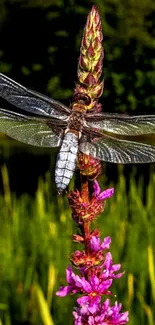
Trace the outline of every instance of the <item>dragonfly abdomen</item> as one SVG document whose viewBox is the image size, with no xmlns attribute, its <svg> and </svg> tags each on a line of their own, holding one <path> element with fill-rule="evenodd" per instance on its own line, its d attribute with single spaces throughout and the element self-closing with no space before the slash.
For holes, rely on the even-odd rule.
<svg viewBox="0 0 155 325">
<path fill-rule="evenodd" d="M 78 137 L 79 136 L 74 133 L 70 132 L 67 132 L 62 142 L 62 144 L 59 153 L 57 157 L 56 167 L 55 174 L 55 180 L 58 192 L 61 193 L 68 185 L 72 177 L 76 167 L 77 154 L 78 150 Z"/>
</svg>

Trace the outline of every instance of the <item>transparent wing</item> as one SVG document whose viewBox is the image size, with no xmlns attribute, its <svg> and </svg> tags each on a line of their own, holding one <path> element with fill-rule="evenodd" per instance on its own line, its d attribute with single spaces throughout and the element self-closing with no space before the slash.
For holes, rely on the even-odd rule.
<svg viewBox="0 0 155 325">
<path fill-rule="evenodd" d="M 5 99 L 12 104 L 28 112 L 40 115 L 49 116 L 63 120 L 67 118 L 70 113 L 70 109 L 64 105 L 59 102 L 41 94 L 30 90 L 2 74 L 0 74 L 0 96 Z"/>
<path fill-rule="evenodd" d="M 84 141 L 80 143 L 79 150 L 88 155 L 90 155 L 98 159 L 109 162 L 116 163 L 120 163 L 124 164 L 131 163 L 146 163 L 155 162 L 155 147 L 146 144 L 135 142 L 123 140 L 115 139 L 112 137 L 106 135 L 105 134 L 103 138 L 95 139 L 91 142 L 86 142 Z"/>
<path fill-rule="evenodd" d="M 10 137 L 16 140 L 29 144 L 36 146 L 43 147 L 56 147 L 60 145 L 61 143 L 61 133 L 57 135 L 50 127 L 50 119 L 48 119 L 48 120 L 44 118 L 38 117 L 37 118 L 28 116 L 11 111 L 0 109 L 0 132 L 7 134 Z"/>
<path fill-rule="evenodd" d="M 128 136 L 151 134 L 155 133 L 155 115 L 130 116 L 123 115 L 119 114 L 110 114 L 106 113 L 90 114 L 88 113 L 86 117 L 86 126 L 90 128 L 94 128 L 108 132 L 120 135 L 124 135 Z"/>
</svg>

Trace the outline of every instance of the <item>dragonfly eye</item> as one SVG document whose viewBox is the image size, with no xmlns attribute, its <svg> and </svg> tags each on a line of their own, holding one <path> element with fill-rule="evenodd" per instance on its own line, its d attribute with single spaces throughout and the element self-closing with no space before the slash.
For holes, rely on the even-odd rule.
<svg viewBox="0 0 155 325">
<path fill-rule="evenodd" d="M 80 103 L 88 106 L 91 102 L 91 97 L 90 99 L 89 95 L 81 93 L 76 93 L 74 96 L 74 100 L 75 102 L 79 102 Z"/>
</svg>

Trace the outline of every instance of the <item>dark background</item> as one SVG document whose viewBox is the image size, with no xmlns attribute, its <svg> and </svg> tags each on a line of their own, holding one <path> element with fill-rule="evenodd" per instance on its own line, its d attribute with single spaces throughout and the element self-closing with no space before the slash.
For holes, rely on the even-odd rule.
<svg viewBox="0 0 155 325">
<path fill-rule="evenodd" d="M 28 87 L 57 99 L 67 105 L 71 103 L 74 86 L 77 79 L 77 64 L 81 39 L 87 15 L 94 3 L 98 6 L 103 24 L 105 57 L 104 66 L 105 89 L 101 101 L 105 112 L 123 112 L 131 114 L 154 114 L 155 104 L 155 1 L 151 0 L 132 1 L 110 0 L 101 1 L 59 0 L 11 0 L 1 0 L 0 5 L 0 71 L 15 80 Z M 11 190 L 19 194 L 26 192 L 33 194 L 37 188 L 38 176 L 43 175 L 50 167 L 52 180 L 54 185 L 54 166 L 57 150 L 50 150 L 37 149 L 11 141 L 3 137 L 1 143 L 1 164 L 6 163 L 8 168 Z M 107 168 L 108 179 L 117 180 L 117 167 L 108 163 Z M 147 182 L 150 166 L 138 166 L 136 175 L 144 173 Z M 11 107 L 4 100 L 0 100 L 1 107 Z M 125 168 L 126 177 L 130 174 L 131 166 Z"/>
</svg>

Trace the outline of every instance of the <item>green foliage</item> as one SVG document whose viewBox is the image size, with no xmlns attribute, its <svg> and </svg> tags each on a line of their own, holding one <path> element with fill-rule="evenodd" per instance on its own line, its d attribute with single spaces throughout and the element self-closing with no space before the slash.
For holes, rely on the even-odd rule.
<svg viewBox="0 0 155 325">
<path fill-rule="evenodd" d="M 72 244 L 71 237 L 74 231 L 66 196 L 54 198 L 50 195 L 52 186 L 49 173 L 44 182 L 40 179 L 35 199 L 30 198 L 27 194 L 17 199 L 9 189 L 9 182 L 6 168 L 3 167 L 2 172 L 4 187 L 4 196 L 0 195 L 0 209 L 1 213 L 0 224 L 0 283 L 0 309 L 1 321 L 3 325 L 26 324 L 38 325 L 65 324 L 72 324 L 72 310 L 75 303 L 75 297 L 60 298 L 55 296 L 55 292 L 61 284 L 65 284 L 65 269 L 69 262 L 69 256 L 74 249 L 78 249 L 77 244 Z M 116 280 L 112 291 L 117 294 L 117 300 L 122 302 L 125 310 L 130 309 L 130 324 L 134 325 L 138 323 L 147 325 L 154 324 L 155 318 L 154 310 L 155 298 L 154 292 L 155 284 L 155 262 L 154 258 L 155 236 L 155 208 L 154 204 L 155 182 L 155 175 L 152 174 L 149 184 L 145 188 L 146 201 L 144 206 L 143 200 L 144 192 L 143 177 L 137 184 L 133 173 L 130 179 L 128 195 L 126 189 L 126 181 L 120 169 L 118 183 L 115 187 L 115 195 L 107 203 L 104 212 L 96 222 L 105 237 L 110 235 L 112 239 L 111 249 L 115 263 L 121 263 L 126 272 L 122 279 Z"/>
<path fill-rule="evenodd" d="M 66 256 L 69 256 L 71 249 L 71 244 L 72 224 L 67 222 L 67 218 L 69 213 L 66 209 L 66 201 L 59 197 L 57 203 L 53 204 L 50 196 L 49 185 L 49 181 L 50 175 L 48 175 L 48 180 L 44 183 L 40 180 L 38 189 L 35 201 L 25 195 L 19 200 L 13 195 L 9 191 L 6 169 L 2 169 L 3 181 L 5 185 L 4 192 L 4 197 L 0 197 L 1 216 L 0 221 L 1 226 L 0 239 L 0 278 L 1 286 L 0 291 L 1 303 L 0 307 L 2 320 L 5 325 L 7 324 L 5 320 L 7 316 L 11 317 L 11 324 L 21 324 L 28 320 L 30 324 L 42 324 L 41 319 L 45 325 L 53 323 L 45 320 L 50 310 L 56 304 L 55 310 L 59 309 L 59 301 L 54 295 L 52 299 L 53 292 L 58 288 L 56 281 L 60 282 L 64 280 L 64 270 L 68 263 Z M 64 307 L 64 311 L 61 315 L 60 312 L 56 312 L 57 324 L 61 324 L 66 311 Z M 55 270 L 52 283 L 52 269 Z M 57 246 L 58 237 L 60 245 Z M 6 307 L 1 309 L 1 305 Z M 57 273 L 59 269 L 59 278 Z M 43 297 L 46 296 L 47 301 Z M 41 287 L 39 290 L 39 283 Z"/>
<path fill-rule="evenodd" d="M 1 55 L 0 71 L 7 73 L 14 78 L 31 86 L 43 92 L 48 91 L 51 96 L 58 99 L 65 100 L 68 105 L 73 92 L 74 83 L 77 79 L 76 71 L 77 67 L 77 59 L 79 56 L 79 48 L 86 17 L 93 3 L 98 6 L 103 24 L 105 56 L 104 67 L 105 86 L 104 95 L 104 110 L 132 111 L 152 113 L 155 107 L 155 100 L 154 96 L 155 90 L 155 26 L 154 22 L 155 8 L 155 4 L 154 0 L 130 0 L 126 1 L 122 0 L 104 0 L 85 1 L 77 0 L 57 1 L 50 0 L 46 1 L 40 0 L 3 0 L 0 4 L 0 35 L 1 41 L 0 50 Z M 19 28 L 22 36 L 19 38 L 18 32 Z M 14 43 L 10 42 L 14 39 Z"/>
</svg>

